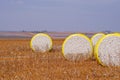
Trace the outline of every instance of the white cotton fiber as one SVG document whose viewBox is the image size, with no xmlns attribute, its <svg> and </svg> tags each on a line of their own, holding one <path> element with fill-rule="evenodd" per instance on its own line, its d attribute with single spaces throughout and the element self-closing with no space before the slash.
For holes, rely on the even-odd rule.
<svg viewBox="0 0 120 80">
<path fill-rule="evenodd" d="M 90 40 L 88 37 L 82 34 L 73 34 L 71 35 L 65 39 L 65 40 L 62 47 L 62 51 L 65 58 L 72 61 L 78 61 L 85 60 L 91 57 L 92 55 L 93 50 L 91 41 Z"/>
<path fill-rule="evenodd" d="M 97 56 L 97 60 L 103 65 L 108 66 L 120 66 L 120 34 L 109 34 L 107 35 L 101 39 L 98 43 L 95 48 L 95 52 Z"/>
<path fill-rule="evenodd" d="M 104 36 L 106 34 L 100 33 L 96 33 L 98 34 L 93 35 L 91 39 L 91 40 L 93 44 L 93 46 L 95 46 L 97 42 L 98 42 L 100 38 Z"/>
<path fill-rule="evenodd" d="M 42 33 L 38 33 L 40 34 L 36 34 L 35 37 L 34 35 L 31 41 L 30 45 L 33 50 L 37 52 L 44 52 L 49 51 L 52 47 L 52 40 L 49 35 Z"/>
</svg>

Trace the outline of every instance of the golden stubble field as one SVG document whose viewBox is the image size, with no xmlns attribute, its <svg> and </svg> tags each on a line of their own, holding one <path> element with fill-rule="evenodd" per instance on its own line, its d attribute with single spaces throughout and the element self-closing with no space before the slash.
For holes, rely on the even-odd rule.
<svg viewBox="0 0 120 80">
<path fill-rule="evenodd" d="M 30 40 L 28 39 L 10 39 L 12 40 L 6 39 L 1 39 L 0 42 L 0 80 L 120 80 L 120 67 L 104 67 L 98 64 L 96 60 L 92 60 L 92 59 L 86 61 L 80 62 L 71 62 L 65 59 L 62 54 L 61 50 L 61 46 L 64 40 L 60 39 L 54 39 L 53 42 L 54 43 L 53 48 L 50 52 L 42 53 L 32 51 L 29 46 Z"/>
</svg>

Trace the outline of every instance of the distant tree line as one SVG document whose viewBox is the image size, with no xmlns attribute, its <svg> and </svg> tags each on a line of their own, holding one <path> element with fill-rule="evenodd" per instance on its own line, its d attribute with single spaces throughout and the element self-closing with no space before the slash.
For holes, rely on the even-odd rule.
<svg viewBox="0 0 120 80">
<path fill-rule="evenodd" d="M 37 31 L 28 31 L 22 30 L 22 32 L 27 32 L 38 33 L 44 33 L 49 32 L 47 30 Z"/>
</svg>

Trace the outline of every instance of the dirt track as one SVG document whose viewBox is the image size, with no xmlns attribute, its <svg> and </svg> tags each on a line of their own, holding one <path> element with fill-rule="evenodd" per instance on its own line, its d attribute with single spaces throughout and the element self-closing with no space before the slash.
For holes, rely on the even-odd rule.
<svg viewBox="0 0 120 80">
<path fill-rule="evenodd" d="M 2 39 L 1 41 L 0 39 L 0 80 L 120 80 L 120 67 L 113 67 L 107 68 L 109 67 L 104 67 L 98 64 L 97 61 L 93 60 L 89 60 L 82 62 L 71 62 L 66 60 L 62 55 L 61 51 L 61 47 L 60 47 L 63 41 L 64 40 L 54 40 L 54 49 L 49 52 L 47 52 L 43 54 L 36 52 L 34 52 L 30 49 L 29 44 L 30 40 L 15 40 L 17 39 L 11 40 L 6 40 Z"/>
</svg>

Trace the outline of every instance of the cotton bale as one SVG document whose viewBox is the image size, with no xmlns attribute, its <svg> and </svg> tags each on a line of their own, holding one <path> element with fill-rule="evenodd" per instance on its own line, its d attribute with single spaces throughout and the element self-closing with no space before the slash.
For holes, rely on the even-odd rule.
<svg viewBox="0 0 120 80">
<path fill-rule="evenodd" d="M 69 36 L 68 36 L 63 43 L 62 47 L 62 51 L 63 55 L 67 60 L 74 61 L 81 61 L 86 60 L 92 57 L 93 50 L 92 43 L 88 37 L 86 35 L 82 34 L 73 34 Z"/>
<path fill-rule="evenodd" d="M 95 54 L 98 61 L 101 65 L 106 66 L 120 66 L 120 34 L 115 34 L 117 33 L 113 34 L 109 34 L 101 38 L 97 44 L 96 43 L 95 50 Z"/>
<path fill-rule="evenodd" d="M 51 37 L 47 34 L 43 33 L 40 33 L 36 34 L 36 35 L 32 37 L 30 44 L 30 46 L 32 49 L 33 50 L 36 52 L 42 52 L 43 53 L 52 49 L 52 41 Z"/>
<path fill-rule="evenodd" d="M 93 35 L 91 39 L 91 40 L 93 44 L 93 46 L 95 46 L 99 39 L 105 35 L 104 33 L 98 33 L 94 35 Z"/>
<path fill-rule="evenodd" d="M 106 35 L 103 33 L 96 33 L 98 34 L 94 34 L 91 39 L 93 47 L 94 50 L 94 47 L 100 39 L 101 38 Z M 97 58 L 96 57 L 95 53 L 93 51 L 94 55 L 93 53 L 93 59 Z"/>
</svg>

